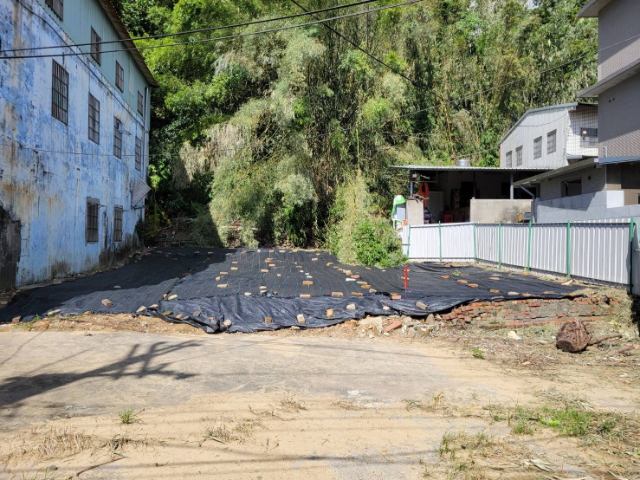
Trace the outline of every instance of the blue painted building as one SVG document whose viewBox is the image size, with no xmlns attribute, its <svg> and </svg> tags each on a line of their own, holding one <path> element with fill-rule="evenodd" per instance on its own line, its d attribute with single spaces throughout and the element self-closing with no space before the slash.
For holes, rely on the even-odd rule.
<svg viewBox="0 0 640 480">
<path fill-rule="evenodd" d="M 135 226 L 144 216 L 144 198 L 148 191 L 147 180 L 150 93 L 155 81 L 109 0 L 0 0 L 0 56 L 43 55 L 39 58 L 0 59 L 0 288 L 40 281 L 93 269 L 136 246 Z M 66 47 L 46 50 L 18 50 L 45 46 Z"/>
</svg>

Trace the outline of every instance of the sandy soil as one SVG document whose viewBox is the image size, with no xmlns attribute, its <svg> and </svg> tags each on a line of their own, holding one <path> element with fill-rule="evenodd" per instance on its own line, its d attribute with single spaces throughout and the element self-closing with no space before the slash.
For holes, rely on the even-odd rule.
<svg viewBox="0 0 640 480">
<path fill-rule="evenodd" d="M 367 395 L 350 387 L 357 381 L 341 362 L 329 361 L 325 374 L 340 385 L 340 394 L 331 394 L 321 379 L 306 387 L 285 380 L 275 383 L 254 381 L 250 390 L 230 387 L 224 392 L 193 395 L 187 401 L 167 406 L 132 409 L 132 424 L 123 424 L 119 414 L 126 410 L 105 405 L 102 413 L 33 422 L 27 401 L 16 426 L 0 432 L 1 479 L 79 478 L 87 479 L 172 478 L 276 479 L 503 478 L 590 478 L 627 479 L 640 478 L 639 426 L 637 412 L 640 405 L 640 354 L 612 356 L 621 345 L 638 343 L 633 325 L 601 325 L 600 332 L 623 331 L 625 338 L 578 356 L 556 352 L 552 339 L 557 327 L 537 327 L 519 331 L 520 341 L 508 340 L 507 331 L 445 330 L 423 338 L 372 334 L 365 323 L 312 331 L 290 330 L 252 335 L 224 335 L 216 337 L 229 348 L 237 342 L 274 340 L 278 343 L 254 355 L 268 363 L 271 354 L 295 360 L 306 349 L 320 344 L 329 349 L 332 341 L 354 351 L 369 352 L 376 345 L 398 355 L 425 355 L 432 370 L 440 372 L 442 383 L 406 398 L 401 388 L 396 392 L 384 385 Z M 82 332 L 96 332 L 92 339 L 116 331 L 142 332 L 182 341 L 188 338 L 208 340 L 199 330 L 146 317 L 86 315 L 65 320 L 52 319 L 0 329 L 5 335 L 60 331 L 82 338 Z M 615 413 L 615 434 L 593 431 L 577 437 L 568 437 L 540 420 L 527 421 L 528 432 L 518 432 L 517 409 L 567 408 L 580 412 Z M 405 383 L 415 373 L 394 365 Z M 305 367 L 291 366 L 292 378 L 304 372 Z M 356 367 L 360 375 L 367 375 L 366 364 Z M 336 350 L 335 355 L 346 355 L 346 350 Z M 484 358 L 473 356 L 480 349 Z"/>
</svg>

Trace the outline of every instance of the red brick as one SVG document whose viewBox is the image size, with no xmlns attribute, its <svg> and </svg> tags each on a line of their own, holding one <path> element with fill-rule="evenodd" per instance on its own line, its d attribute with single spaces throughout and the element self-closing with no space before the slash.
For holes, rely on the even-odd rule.
<svg viewBox="0 0 640 480">
<path fill-rule="evenodd" d="M 384 332 L 389 332 L 398 328 L 402 327 L 402 325 L 403 325 L 401 321 L 396 321 L 392 323 L 383 328 Z"/>
</svg>

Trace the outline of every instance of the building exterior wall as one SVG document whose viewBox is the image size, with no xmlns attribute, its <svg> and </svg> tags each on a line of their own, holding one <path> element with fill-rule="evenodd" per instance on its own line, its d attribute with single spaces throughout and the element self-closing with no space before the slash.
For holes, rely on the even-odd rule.
<svg viewBox="0 0 640 480">
<path fill-rule="evenodd" d="M 599 123 L 601 127 L 599 131 L 599 157 L 635 156 L 640 154 L 640 100 L 640 73 L 599 95 Z"/>
<path fill-rule="evenodd" d="M 636 0 L 616 0 L 611 2 L 599 12 L 599 48 L 598 71 L 599 80 L 603 79 L 636 61 L 640 58 L 640 12 L 640 3 Z"/>
<path fill-rule="evenodd" d="M 578 104 L 577 106 L 563 106 L 531 112 L 525 115 L 517 126 L 504 139 L 500 146 L 500 167 L 508 168 L 508 155 L 511 151 L 513 168 L 527 168 L 554 169 L 568 165 L 567 155 L 597 156 L 597 147 L 587 148 L 580 147 L 580 127 L 598 128 L 597 107 Z M 547 153 L 547 145 L 548 135 L 556 131 L 556 145 L 555 152 Z M 541 158 L 534 158 L 534 141 L 541 137 Z M 517 165 L 517 147 L 522 147 L 522 165 Z"/>
<path fill-rule="evenodd" d="M 606 168 L 598 168 L 594 167 L 558 176 L 542 182 L 540 185 L 540 199 L 544 201 L 555 199 L 562 198 L 562 182 L 580 178 L 582 182 L 582 194 L 589 194 L 605 190 L 606 186 Z"/>
<path fill-rule="evenodd" d="M 552 223 L 574 221 L 621 219 L 640 216 L 640 205 L 622 205 L 624 192 L 620 191 L 602 191 L 575 197 L 569 197 L 545 201 L 536 198 L 535 211 L 535 222 L 540 223 Z"/>
<path fill-rule="evenodd" d="M 527 212 L 531 212 L 532 199 L 506 200 L 484 200 L 472 199 L 470 209 L 470 222 L 475 223 L 518 223 L 518 214 Z"/>
<path fill-rule="evenodd" d="M 52 117 L 52 58 L 0 61 L 0 224 L 3 211 L 9 219 L 4 224 L 20 225 L 18 239 L 13 239 L 14 257 L 18 258 L 14 278 L 4 282 L 21 285 L 94 268 L 115 253 L 135 243 L 135 225 L 143 216 L 143 209 L 131 207 L 131 192 L 134 185 L 146 179 L 148 134 L 147 121 L 149 115 L 148 84 L 139 80 L 139 72 L 132 62 L 125 62 L 125 94 L 115 88 L 107 66 L 115 62 L 109 54 L 102 54 L 103 70 L 85 56 L 67 56 L 55 59 L 69 73 L 68 125 Z M 64 30 L 40 0 L 0 0 L 0 33 L 3 48 L 70 44 L 88 41 L 86 37 L 74 38 L 76 26 L 90 30 L 89 19 L 97 25 L 104 14 L 96 1 L 65 1 Z M 86 243 L 85 231 L 87 198 L 97 199 L 99 204 L 99 238 L 97 243 Z M 90 92 L 100 103 L 99 145 L 88 139 L 88 97 Z M 113 156 L 114 120 L 116 116 L 122 121 L 124 132 L 122 158 Z M 117 205 L 123 208 L 123 239 L 117 243 L 114 238 L 114 209 Z M 142 139 L 142 165 L 140 171 L 135 168 L 135 137 Z M 141 88 L 145 96 L 143 115 L 137 113 L 137 92 Z M 103 40 L 109 39 L 108 30 L 102 22 Z M 130 97 L 127 83 L 130 79 L 133 90 Z"/>
</svg>

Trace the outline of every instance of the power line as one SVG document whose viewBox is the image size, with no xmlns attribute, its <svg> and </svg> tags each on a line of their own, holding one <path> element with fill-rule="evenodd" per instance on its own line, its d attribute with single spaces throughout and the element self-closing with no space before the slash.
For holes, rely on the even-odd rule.
<svg viewBox="0 0 640 480">
<path fill-rule="evenodd" d="M 303 139 L 310 140 L 331 135 L 340 132 L 346 132 L 360 128 L 364 130 L 382 127 L 393 121 L 440 107 L 447 104 L 457 103 L 463 100 L 507 86 L 527 79 L 537 75 L 541 75 L 579 61 L 589 56 L 606 50 L 618 45 L 639 37 L 640 35 L 636 35 L 588 54 L 582 55 L 574 59 L 552 67 L 534 72 L 528 75 L 497 85 L 488 89 L 477 91 L 462 98 L 445 102 L 401 115 L 385 121 L 375 127 L 370 127 L 354 126 L 345 128 L 341 128 L 322 134 L 302 136 Z M 48 151 L 51 153 L 81 155 L 104 156 L 114 156 L 111 154 L 87 154 L 83 152 L 65 151 L 60 152 Z M 209 153 L 213 153 L 221 151 L 230 151 L 243 150 L 251 146 L 242 146 L 223 149 L 210 150 Z M 167 152 L 162 154 L 148 154 L 142 156 L 144 157 L 174 155 L 186 155 L 179 152 Z M 36 151 L 47 151 L 36 147 L 24 146 L 16 140 L 13 140 L 24 148 Z M 193 152 L 194 155 L 203 155 L 198 152 Z M 5 135 L 0 134 L 0 136 L 7 138 Z M 122 155 L 125 156 L 135 156 L 133 155 Z M 0 146 L 4 145 L 0 143 Z"/>
<path fill-rule="evenodd" d="M 193 34 L 248 26 L 296 18 L 319 13 L 324 13 L 337 10 L 366 4 L 374 2 L 379 0 L 362 0 L 357 2 L 312 11 L 284 16 L 221 26 L 211 27 L 204 28 L 165 34 L 153 35 L 106 41 L 50 46 L 32 47 L 28 47 L 13 49 L 0 50 L 0 54 L 4 54 L 10 52 L 15 52 L 39 50 L 45 50 L 61 48 L 81 47 L 86 46 L 103 45 L 133 41 L 159 39 Z"/>
<path fill-rule="evenodd" d="M 323 24 L 323 26 L 356 48 L 360 51 L 368 56 L 378 63 L 389 69 L 396 74 L 400 76 L 409 82 L 416 87 L 420 86 L 416 82 L 407 76 L 399 72 L 397 72 L 389 65 L 358 45 L 354 42 L 327 24 Z M 290 0 L 305 12 L 309 12 L 306 8 L 295 0 Z M 314 19 L 317 18 L 316 15 L 312 15 Z"/>
<path fill-rule="evenodd" d="M 410 0 L 400 3 L 393 4 L 353 13 L 292 25 L 251 32 L 197 40 L 160 45 L 154 45 L 120 49 L 101 51 L 100 54 L 112 53 L 135 50 L 142 50 L 173 47 L 187 45 L 192 45 L 253 36 L 298 28 L 325 23 L 331 21 L 354 17 L 383 10 L 416 4 L 424 0 Z M 74 56 L 91 55 L 91 52 L 81 52 L 49 54 L 6 56 L 0 57 L 0 60 L 40 58 L 48 58 L 70 56 Z"/>
</svg>

